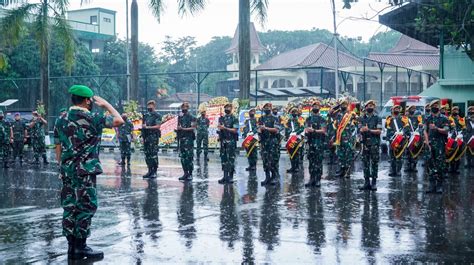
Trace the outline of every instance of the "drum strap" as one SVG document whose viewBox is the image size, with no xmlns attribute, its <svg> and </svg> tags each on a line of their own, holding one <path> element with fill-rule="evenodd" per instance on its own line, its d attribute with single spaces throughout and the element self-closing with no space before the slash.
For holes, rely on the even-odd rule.
<svg viewBox="0 0 474 265">
<path fill-rule="evenodd" d="M 412 133 L 414 130 L 414 129 L 413 125 L 411 121 L 411 119 L 408 119 L 411 129 Z"/>
<path fill-rule="evenodd" d="M 291 124 L 292 132 L 294 132 L 295 131 L 294 126 L 293 120 L 292 122 L 291 120 Z"/>
<path fill-rule="evenodd" d="M 399 129 L 398 123 L 396 117 L 394 120 L 394 124 L 396 129 L 397 134 L 400 130 Z"/>
<path fill-rule="evenodd" d="M 248 120 L 249 126 L 249 132 L 253 132 L 252 128 L 252 124 L 250 119 Z"/>
</svg>

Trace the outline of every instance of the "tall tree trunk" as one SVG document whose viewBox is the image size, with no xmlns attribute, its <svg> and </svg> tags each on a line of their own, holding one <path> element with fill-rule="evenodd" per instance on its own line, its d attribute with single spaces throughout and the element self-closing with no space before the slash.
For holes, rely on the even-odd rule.
<svg viewBox="0 0 474 265">
<path fill-rule="evenodd" d="M 249 99 L 250 83 L 251 52 L 250 33 L 250 4 L 249 0 L 239 0 L 239 79 L 240 99 Z"/>
<path fill-rule="evenodd" d="M 138 8 L 137 1 L 133 0 L 131 4 L 131 50 L 130 83 L 130 100 L 138 100 L 139 80 L 138 57 Z"/>
<path fill-rule="evenodd" d="M 45 1 L 42 8 L 43 24 L 44 22 L 43 29 L 46 32 L 43 32 L 42 37 L 40 48 L 41 50 L 40 55 L 41 59 L 40 66 L 40 80 L 41 102 L 45 105 L 46 116 L 45 118 L 48 122 L 48 118 L 50 114 L 50 106 L 49 101 L 50 97 L 49 88 L 50 79 L 49 72 L 49 39 L 48 16 L 48 9 L 47 7 L 48 1 Z M 33 102 L 34 106 L 36 106 L 36 102 Z"/>
</svg>

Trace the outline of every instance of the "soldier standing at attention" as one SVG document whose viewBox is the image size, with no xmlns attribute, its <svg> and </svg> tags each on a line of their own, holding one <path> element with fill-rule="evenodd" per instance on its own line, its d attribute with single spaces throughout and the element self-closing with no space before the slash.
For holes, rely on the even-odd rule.
<svg viewBox="0 0 474 265">
<path fill-rule="evenodd" d="M 279 155 L 276 154 L 275 150 L 279 151 L 280 125 L 279 118 L 272 114 L 272 103 L 266 103 L 263 107 L 264 114 L 260 117 L 257 123 L 258 125 L 258 132 L 260 136 L 261 154 L 263 162 L 263 166 L 265 173 L 265 180 L 261 182 L 262 187 L 269 184 L 272 185 L 277 185 L 277 179 L 279 175 L 277 166 L 278 166 Z"/>
<path fill-rule="evenodd" d="M 16 112 L 14 116 L 15 120 L 11 126 L 10 131 L 10 136 L 11 140 L 10 140 L 13 145 L 13 160 L 15 161 L 17 156 L 18 158 L 19 156 L 20 164 L 21 166 L 23 162 L 23 153 L 24 145 L 27 139 L 28 134 L 27 131 L 27 127 L 25 123 L 21 120 L 21 114 Z"/>
<path fill-rule="evenodd" d="M 184 102 L 181 106 L 182 115 L 178 116 L 177 134 L 177 138 L 179 142 L 179 152 L 181 160 L 182 167 L 184 172 L 183 176 L 178 179 L 181 181 L 191 181 L 192 179 L 193 166 L 194 146 L 196 123 L 196 118 L 189 113 L 190 106 L 188 102 Z"/>
<path fill-rule="evenodd" d="M 4 115 L 3 111 L 0 110 L 0 159 L 2 160 L 3 164 L 3 168 L 8 168 L 8 152 L 10 141 L 9 142 L 10 136 L 10 130 L 8 126 L 8 125 L 4 119 Z"/>
<path fill-rule="evenodd" d="M 335 126 L 337 118 L 337 114 L 339 110 L 339 108 L 336 109 L 335 106 L 330 106 L 330 108 L 327 115 L 327 132 L 326 143 L 329 149 L 328 152 L 329 152 L 328 156 L 328 165 L 334 165 L 336 160 L 336 146 L 332 143 L 334 143 L 336 134 L 336 130 Z"/>
<path fill-rule="evenodd" d="M 430 155 L 431 157 L 428 146 L 424 146 L 423 156 L 423 160 L 424 160 L 423 166 L 427 166 L 429 163 Z M 429 102 L 428 104 L 426 104 L 424 108 L 425 112 L 423 116 L 423 124 L 430 115 L 431 115 L 431 111 L 430 104 Z M 426 169 L 429 170 L 428 166 Z"/>
<path fill-rule="evenodd" d="M 416 106 L 415 105 L 411 105 L 408 109 L 408 122 L 407 126 L 410 133 L 410 134 L 414 134 L 415 132 L 422 132 L 423 128 L 423 117 L 420 115 L 415 115 L 416 110 Z M 417 164 L 417 159 L 412 157 L 412 155 L 407 150 L 407 155 L 408 159 L 406 169 L 405 167 L 405 172 L 417 172 L 416 166 Z M 422 135 L 421 133 L 419 134 Z"/>
<path fill-rule="evenodd" d="M 317 101 L 312 104 L 312 108 L 310 116 L 306 119 L 305 126 L 305 134 L 307 138 L 309 148 L 307 156 L 309 161 L 309 168 L 310 178 L 309 182 L 304 185 L 307 187 L 320 187 L 320 183 L 323 171 L 324 147 L 326 143 L 325 141 L 327 129 L 327 124 L 325 118 L 321 116 L 320 111 L 320 103 L 321 102 Z"/>
<path fill-rule="evenodd" d="M 474 106 L 469 106 L 468 111 L 466 118 L 466 131 L 464 136 L 464 140 L 467 145 L 469 142 L 469 140 L 474 141 Z M 469 147 L 466 153 L 466 167 L 469 168 L 474 168 L 474 150 Z"/>
<path fill-rule="evenodd" d="M 353 115 L 348 109 L 348 101 L 344 99 L 341 103 L 340 108 L 341 111 L 337 114 L 336 119 L 336 126 L 335 140 L 334 145 L 336 145 L 336 153 L 338 158 L 339 164 L 339 171 L 335 174 L 339 177 L 343 177 L 346 176 L 347 171 L 352 161 L 353 155 L 353 146 L 351 146 L 351 142 L 352 132 L 354 127 L 353 120 Z"/>
<path fill-rule="evenodd" d="M 431 155 L 430 159 L 432 162 L 430 163 L 431 169 L 429 173 L 429 186 L 426 193 L 442 193 L 443 191 L 442 185 L 445 172 L 446 164 L 445 147 L 449 130 L 449 122 L 447 117 L 440 113 L 440 100 L 435 100 L 430 103 L 431 109 L 431 115 L 425 120 L 425 129 L 424 133 L 425 137 L 425 144 L 429 146 Z"/>
<path fill-rule="evenodd" d="M 204 157 L 204 161 L 209 161 L 208 156 L 209 128 L 210 124 L 210 120 L 207 118 L 205 109 L 204 111 L 203 109 L 199 118 L 197 118 L 197 152 L 196 150 L 197 156 L 197 160 L 198 158 L 199 160 L 202 149 L 203 149 Z"/>
<path fill-rule="evenodd" d="M 218 126 L 219 132 L 220 152 L 222 167 L 224 174 L 223 178 L 218 181 L 219 184 L 229 184 L 233 183 L 233 176 L 235 172 L 235 166 L 236 148 L 238 137 L 238 129 L 239 123 L 237 118 L 233 115 L 232 110 L 233 104 L 229 103 L 224 106 L 225 115 L 219 118 Z"/>
<path fill-rule="evenodd" d="M 282 134 L 282 127 L 280 127 L 281 125 L 281 117 L 278 112 L 279 112 L 278 106 L 277 108 L 276 106 L 272 108 L 272 112 L 273 116 L 277 118 L 277 121 L 279 125 L 277 136 L 278 141 L 277 145 L 274 145 L 274 155 L 278 156 L 277 157 L 275 166 L 276 170 L 276 175 L 279 179 L 280 174 L 279 173 L 279 165 L 281 153 L 280 152 L 281 143 L 284 138 L 284 137 Z"/>
<path fill-rule="evenodd" d="M 103 128 L 109 128 L 119 126 L 124 123 L 118 112 L 105 100 L 94 95 L 91 89 L 82 85 L 74 85 L 69 90 L 73 106 L 66 115 L 60 118 L 57 123 L 57 135 L 55 135 L 56 157 L 60 164 L 60 169 L 63 186 L 61 192 L 61 205 L 64 210 L 62 223 L 64 236 L 66 236 L 68 243 L 68 259 L 79 260 L 84 258 L 93 259 L 103 259 L 103 252 L 92 250 L 86 243 L 87 238 L 90 234 L 91 221 L 97 209 L 96 176 L 102 173 L 102 168 L 99 159 L 99 152 L 102 132 Z M 111 116 L 91 112 L 93 103 L 109 112 Z"/>
<path fill-rule="evenodd" d="M 40 115 L 36 111 L 32 111 L 33 118 L 30 124 L 31 132 L 31 141 L 33 148 L 34 156 L 35 160 L 34 164 L 39 164 L 39 158 L 41 155 L 44 164 L 50 164 L 47 160 L 46 152 L 45 137 L 44 130 L 43 126 L 47 125 L 47 121 Z"/>
<path fill-rule="evenodd" d="M 121 160 L 118 165 L 124 165 L 127 163 L 128 166 L 130 166 L 131 154 L 131 144 L 133 137 L 133 131 L 134 127 L 133 123 L 129 120 L 126 113 L 122 113 L 122 119 L 124 120 L 124 124 L 123 124 L 119 127 L 118 128 L 118 135 L 119 145 L 121 156 Z"/>
<path fill-rule="evenodd" d="M 158 168 L 158 149 L 159 139 L 161 135 L 160 129 L 162 117 L 159 113 L 155 111 L 156 104 L 154 100 L 147 101 L 147 112 L 143 115 L 142 135 L 144 143 L 144 147 L 145 161 L 147 165 L 148 169 L 148 173 L 143 176 L 143 178 L 155 178 L 157 177 L 156 173 Z"/>
<path fill-rule="evenodd" d="M 374 100 L 368 100 L 365 105 L 365 112 L 359 121 L 359 130 L 362 136 L 362 157 L 364 169 L 364 185 L 359 190 L 368 190 L 377 191 L 376 182 L 378 175 L 378 166 L 380 155 L 380 137 L 382 130 L 381 119 L 374 111 L 376 106 Z"/>
<path fill-rule="evenodd" d="M 407 128 L 407 119 L 405 119 L 400 115 L 401 105 L 394 105 L 392 108 L 392 115 L 387 117 L 385 126 L 387 130 L 387 139 L 396 140 L 394 137 L 398 135 L 405 135 Z M 401 154 L 398 158 L 395 153 L 397 150 L 390 148 L 390 165 L 391 165 L 390 169 L 389 176 L 394 176 L 401 175 L 400 170 L 402 166 Z"/>
<path fill-rule="evenodd" d="M 451 115 L 448 119 L 452 125 L 452 128 L 453 136 L 456 137 L 459 135 L 464 135 L 466 130 L 466 122 L 464 118 L 459 115 L 459 107 L 457 106 L 453 106 L 452 108 Z M 448 171 L 449 173 L 456 174 L 460 174 L 459 170 L 460 164 L 460 160 L 456 160 L 452 159 L 454 160 L 449 163 Z"/>
<path fill-rule="evenodd" d="M 300 121 L 300 118 L 298 114 L 298 110 L 296 107 L 292 107 L 290 111 L 290 115 L 291 115 L 286 124 L 285 129 L 285 134 L 287 139 L 294 135 L 301 135 L 302 132 L 303 134 L 304 128 L 304 120 L 302 124 Z M 287 170 L 288 173 L 292 173 L 296 174 L 299 172 L 300 162 L 300 157 L 302 154 L 299 149 L 290 159 L 291 164 L 291 168 Z"/>
<path fill-rule="evenodd" d="M 248 136 L 257 134 L 257 121 L 255 117 L 255 108 L 254 110 L 253 108 L 249 110 L 249 118 L 245 120 L 244 125 L 243 131 L 243 135 L 244 139 Z M 246 169 L 248 171 L 255 171 L 256 169 L 257 160 L 258 160 L 257 148 L 255 147 L 248 157 L 248 161 L 249 165 Z"/>
</svg>

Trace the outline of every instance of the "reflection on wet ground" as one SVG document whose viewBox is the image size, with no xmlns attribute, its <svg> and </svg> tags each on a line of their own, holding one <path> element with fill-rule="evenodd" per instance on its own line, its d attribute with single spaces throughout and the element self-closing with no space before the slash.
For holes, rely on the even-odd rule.
<svg viewBox="0 0 474 265">
<path fill-rule="evenodd" d="M 321 189 L 305 189 L 303 176 L 286 175 L 285 170 L 289 163 L 283 154 L 280 166 L 281 177 L 280 185 L 266 189 L 259 186 L 263 173 L 260 166 L 256 174 L 245 172 L 246 160 L 242 155 L 238 159 L 236 183 L 231 186 L 218 185 L 217 180 L 222 176 L 217 155 L 211 157 L 211 162 L 198 162 L 193 183 L 184 184 L 176 180 L 182 174 L 178 157 L 172 153 L 160 155 L 159 179 L 147 181 L 140 178 L 145 171 L 143 156 L 136 154 L 130 170 L 116 166 L 117 153 L 103 153 L 102 157 L 105 173 L 98 178 L 99 209 L 93 223 L 90 244 L 106 252 L 103 264 L 139 264 L 208 262 L 223 263 L 297 263 L 356 264 L 424 262 L 474 263 L 473 174 L 463 168 L 460 176 L 450 176 L 445 195 L 425 195 L 426 182 L 421 165 L 418 173 L 395 178 L 388 177 L 387 161 L 382 162 L 377 193 L 360 192 L 357 188 L 363 181 L 360 164 L 356 163 L 353 178 L 341 180 L 326 174 L 336 170 L 325 165 L 325 175 Z M 67 260 L 65 238 L 61 236 L 61 220 L 62 210 L 59 206 L 59 190 L 61 185 L 54 165 L 46 167 L 30 166 L 0 171 L 0 264 L 39 263 L 64 264 Z"/>
</svg>

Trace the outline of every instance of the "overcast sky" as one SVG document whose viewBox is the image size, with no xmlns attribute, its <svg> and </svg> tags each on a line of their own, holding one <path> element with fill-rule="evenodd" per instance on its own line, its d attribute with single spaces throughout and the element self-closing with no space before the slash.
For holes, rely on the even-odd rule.
<svg viewBox="0 0 474 265">
<path fill-rule="evenodd" d="M 188 15 L 182 17 L 177 13 L 177 0 L 165 0 L 165 10 L 161 17 L 160 24 L 149 10 L 147 5 L 150 0 L 138 0 L 139 8 L 139 40 L 159 48 L 167 34 L 176 38 L 184 36 L 195 36 L 199 44 L 205 44 L 214 36 L 233 36 L 238 22 L 238 0 L 207 0 L 206 9 L 192 16 Z M 333 30 L 332 14 L 330 0 L 269 0 L 268 18 L 264 26 L 256 23 L 257 31 L 280 30 L 308 30 L 314 28 Z M 336 0 L 337 19 L 338 23 L 342 22 L 338 27 L 338 31 L 342 36 L 356 37 L 360 36 L 366 41 L 377 32 L 388 30 L 378 23 L 378 16 L 374 17 L 373 21 L 368 21 L 361 19 L 343 19 L 350 17 L 361 18 L 374 16 L 378 11 L 388 7 L 388 0 L 360 0 L 352 5 L 352 10 L 342 9 L 343 0 Z M 94 0 L 89 4 L 85 5 L 81 8 L 101 7 L 116 11 L 117 31 L 119 38 L 125 38 L 126 24 L 125 0 Z M 71 1 L 71 9 L 80 9 L 79 1 Z"/>
</svg>

